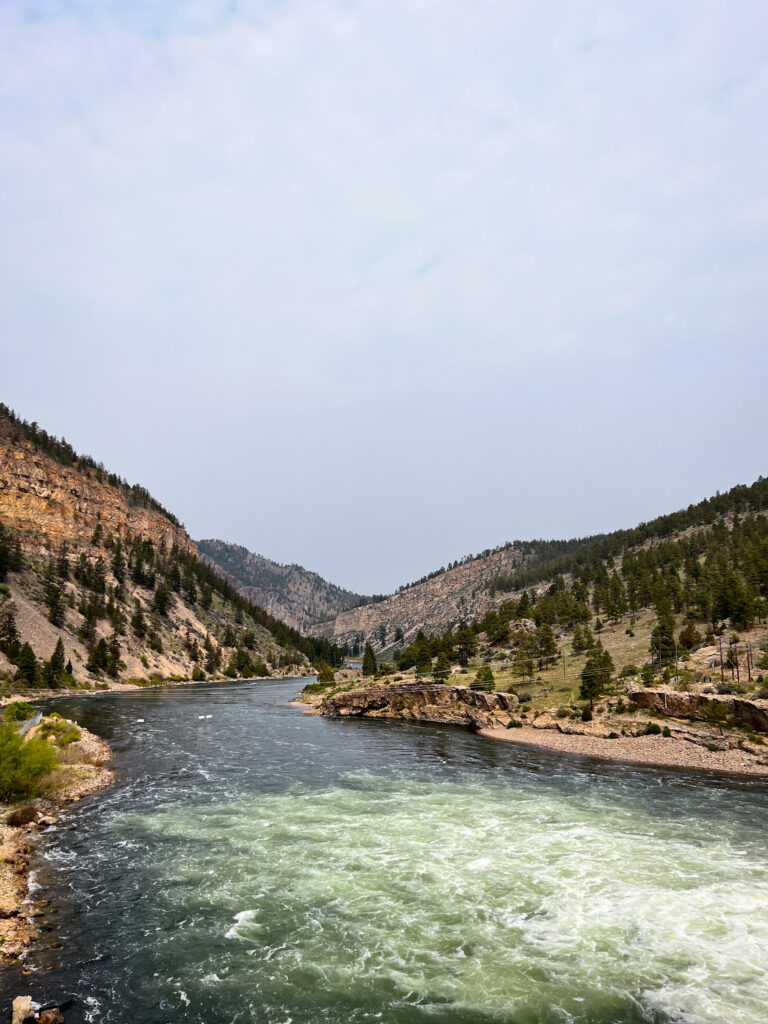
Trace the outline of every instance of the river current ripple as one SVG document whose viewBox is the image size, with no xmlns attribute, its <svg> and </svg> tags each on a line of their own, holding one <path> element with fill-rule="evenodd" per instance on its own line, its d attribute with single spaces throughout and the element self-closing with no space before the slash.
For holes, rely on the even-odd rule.
<svg viewBox="0 0 768 1024">
<path fill-rule="evenodd" d="M 43 940 L 27 959 L 28 975 L 9 970 L 0 981 L 3 1009 L 14 995 L 28 990 L 36 1000 L 74 998 L 69 1020 L 127 1024 L 262 1022 L 266 1024 L 502 1024 L 768 1023 L 768 788 L 762 783 L 615 765 L 495 743 L 452 728 L 308 717 L 287 703 L 301 684 L 291 681 L 177 688 L 60 699 L 54 706 L 111 742 L 120 779 L 114 788 L 79 805 L 41 843 L 35 858 L 37 881 L 52 893 L 56 910 L 46 918 Z"/>
</svg>

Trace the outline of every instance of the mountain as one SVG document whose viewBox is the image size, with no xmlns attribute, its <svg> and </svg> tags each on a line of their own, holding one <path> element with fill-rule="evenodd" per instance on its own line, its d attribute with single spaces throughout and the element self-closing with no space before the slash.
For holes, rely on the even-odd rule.
<svg viewBox="0 0 768 1024">
<path fill-rule="evenodd" d="M 312 624 L 330 619 L 342 612 L 372 602 L 372 598 L 357 594 L 330 583 L 317 574 L 296 564 L 284 565 L 253 553 L 245 547 L 214 539 L 204 539 L 197 542 L 198 549 L 204 562 L 228 580 L 240 594 L 292 627 L 305 633 Z"/>
<path fill-rule="evenodd" d="M 293 674 L 320 660 L 338 664 L 341 653 L 325 641 L 310 640 L 245 598 L 200 559 L 197 547 L 177 518 L 140 486 L 130 484 L 89 457 L 77 454 L 68 443 L 23 420 L 0 404 L 0 684 L 19 686 L 103 685 L 125 680 Z"/>
<path fill-rule="evenodd" d="M 597 614 L 634 601 L 637 609 L 652 607 L 659 594 L 667 594 L 678 613 L 682 608 L 674 587 L 696 593 L 691 599 L 691 617 L 705 620 L 717 610 L 721 618 L 731 618 L 730 598 L 721 591 L 743 592 L 745 600 L 760 602 L 768 593 L 768 548 L 764 510 L 768 509 L 768 480 L 761 478 L 750 486 L 740 485 L 725 493 L 627 530 L 564 541 L 515 542 L 447 567 L 379 602 L 339 613 L 331 620 L 310 627 L 309 633 L 357 651 L 369 642 L 378 654 L 393 658 L 421 632 L 432 637 L 479 619 L 521 597 L 525 588 L 534 602 L 561 577 L 586 589 L 586 596 Z"/>
</svg>

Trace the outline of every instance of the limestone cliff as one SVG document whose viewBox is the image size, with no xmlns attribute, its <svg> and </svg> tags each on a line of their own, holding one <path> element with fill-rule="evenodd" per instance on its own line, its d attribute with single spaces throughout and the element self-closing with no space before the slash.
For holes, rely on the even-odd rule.
<svg viewBox="0 0 768 1024">
<path fill-rule="evenodd" d="M 99 522 L 105 531 L 117 535 L 125 532 L 150 540 L 156 545 L 175 546 L 190 554 L 197 554 L 196 546 L 183 529 L 155 509 L 131 504 L 120 490 L 106 482 L 98 470 L 78 470 L 64 466 L 34 448 L 29 442 L 0 437 L 0 521 L 18 530 L 25 546 L 35 546 L 43 537 L 57 546 L 63 543 L 88 543 Z"/>
<path fill-rule="evenodd" d="M 398 686 L 373 686 L 331 695 L 322 700 L 315 711 L 322 715 L 352 717 L 388 718 L 449 724 L 477 728 L 485 728 L 507 724 L 519 704 L 517 696 L 511 693 L 491 692 L 438 684 L 417 684 Z"/>
</svg>

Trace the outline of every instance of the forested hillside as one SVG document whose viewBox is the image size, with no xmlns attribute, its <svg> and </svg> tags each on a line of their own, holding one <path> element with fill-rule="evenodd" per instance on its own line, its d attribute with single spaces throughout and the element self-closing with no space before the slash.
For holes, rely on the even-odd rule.
<svg viewBox="0 0 768 1024">
<path fill-rule="evenodd" d="M 199 558 L 197 549 L 177 520 L 142 488 L 130 485 L 61 441 L 0 407 L 0 678 L 6 687 L 103 686 L 121 680 L 196 679 L 296 673 L 316 662 L 339 663 L 341 653 L 329 643 L 308 639 L 246 599 Z"/>
<path fill-rule="evenodd" d="M 743 629 L 764 618 L 768 583 L 768 481 L 761 478 L 751 486 L 737 486 L 730 491 L 631 529 L 591 538 L 507 545 L 487 557 L 451 569 L 373 606 L 338 616 L 335 622 L 316 628 L 330 638 L 363 649 L 366 644 L 395 661 L 419 633 L 433 639 L 468 624 L 480 622 L 497 641 L 507 636 L 512 620 L 528 618 L 569 629 L 579 622 L 618 623 L 624 616 L 652 608 L 699 624 L 706 634 L 723 621 Z"/>
<path fill-rule="evenodd" d="M 340 612 L 370 603 L 381 598 L 370 598 L 349 591 L 330 583 L 317 574 L 295 564 L 283 565 L 251 552 L 245 547 L 214 539 L 205 539 L 197 542 L 203 560 L 230 581 L 239 593 L 286 623 L 303 632 L 314 623 L 329 619 Z"/>
</svg>

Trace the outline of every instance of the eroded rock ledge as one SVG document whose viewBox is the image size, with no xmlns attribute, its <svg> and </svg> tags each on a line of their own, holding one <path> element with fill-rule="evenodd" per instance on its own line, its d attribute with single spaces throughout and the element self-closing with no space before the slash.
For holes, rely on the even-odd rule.
<svg viewBox="0 0 768 1024">
<path fill-rule="evenodd" d="M 768 700 L 750 700 L 734 695 L 711 695 L 673 691 L 649 689 L 638 689 L 629 692 L 628 698 L 642 708 L 671 717 L 707 721 L 711 716 L 710 705 L 722 705 L 725 714 L 734 718 L 741 724 L 757 732 L 768 732 Z"/>
<path fill-rule="evenodd" d="M 323 699 L 317 707 L 316 714 L 352 717 L 391 718 L 485 728 L 507 724 L 520 703 L 515 694 L 496 692 L 492 693 L 461 687 L 433 684 L 399 686 L 375 686 L 334 694 Z"/>
</svg>

